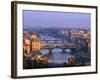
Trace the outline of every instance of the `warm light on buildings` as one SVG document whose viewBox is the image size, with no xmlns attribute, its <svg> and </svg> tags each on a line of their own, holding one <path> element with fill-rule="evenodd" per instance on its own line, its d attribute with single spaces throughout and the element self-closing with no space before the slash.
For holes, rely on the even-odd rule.
<svg viewBox="0 0 100 80">
<path fill-rule="evenodd" d="M 40 50 L 41 46 L 41 42 L 39 38 L 36 34 L 33 34 L 31 37 L 32 45 L 31 43 L 32 47 L 32 51 L 35 51 Z"/>
<path fill-rule="evenodd" d="M 71 65 L 76 64 L 76 58 L 75 57 L 71 57 L 69 58 L 68 59 L 68 64 L 73 64 Z"/>
<path fill-rule="evenodd" d="M 33 34 L 31 35 L 31 39 L 36 39 L 37 37 L 37 35 Z"/>
<path fill-rule="evenodd" d="M 84 38 L 86 39 L 88 46 L 89 50 L 91 47 L 91 32 L 86 32 L 88 33 L 84 34 Z"/>
<path fill-rule="evenodd" d="M 28 55 L 30 52 L 30 40 L 26 38 L 24 38 L 24 42 L 23 47 L 24 45 L 23 49 L 24 47 L 24 54 Z"/>
</svg>

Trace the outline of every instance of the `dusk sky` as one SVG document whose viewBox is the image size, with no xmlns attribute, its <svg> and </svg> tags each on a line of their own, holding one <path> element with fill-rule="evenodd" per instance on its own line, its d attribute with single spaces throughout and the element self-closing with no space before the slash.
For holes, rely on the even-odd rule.
<svg viewBox="0 0 100 80">
<path fill-rule="evenodd" d="M 87 13 L 82 13 L 68 12 L 52 12 L 42 11 L 38 11 L 24 10 L 23 13 L 23 17 L 24 29 L 29 28 L 40 28 L 44 27 L 42 28 L 56 27 L 61 28 L 59 27 L 66 28 L 81 28 L 90 29 L 91 19 L 91 14 Z"/>
</svg>

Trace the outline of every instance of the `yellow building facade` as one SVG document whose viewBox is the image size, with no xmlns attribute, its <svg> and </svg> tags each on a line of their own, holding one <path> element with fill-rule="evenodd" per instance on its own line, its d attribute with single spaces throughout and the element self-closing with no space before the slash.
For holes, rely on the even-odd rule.
<svg viewBox="0 0 100 80">
<path fill-rule="evenodd" d="M 31 43 L 32 47 L 31 45 L 32 51 L 37 51 L 41 49 L 41 42 L 39 38 L 36 34 L 33 34 L 31 37 Z"/>
</svg>

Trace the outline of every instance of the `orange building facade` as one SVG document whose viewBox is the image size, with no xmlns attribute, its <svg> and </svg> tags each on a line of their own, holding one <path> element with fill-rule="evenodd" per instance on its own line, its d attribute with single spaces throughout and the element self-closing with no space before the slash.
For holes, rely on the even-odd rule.
<svg viewBox="0 0 100 80">
<path fill-rule="evenodd" d="M 32 36 L 31 34 L 31 39 L 32 51 L 37 51 L 41 49 L 41 42 L 38 36 L 34 34 Z"/>
<path fill-rule="evenodd" d="M 24 37 L 23 40 L 23 50 L 24 54 L 29 55 L 30 53 L 30 51 L 37 51 L 41 49 L 41 42 L 39 38 L 36 34 L 32 34 L 31 36 L 27 38 L 28 37 Z"/>
<path fill-rule="evenodd" d="M 24 38 L 24 42 L 23 47 L 24 51 L 23 49 L 24 54 L 28 55 L 30 52 L 30 39 L 26 38 Z"/>
</svg>

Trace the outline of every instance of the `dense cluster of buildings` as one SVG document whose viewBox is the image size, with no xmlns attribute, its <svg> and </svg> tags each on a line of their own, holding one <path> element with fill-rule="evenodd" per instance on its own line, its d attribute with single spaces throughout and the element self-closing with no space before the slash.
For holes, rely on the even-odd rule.
<svg viewBox="0 0 100 80">
<path fill-rule="evenodd" d="M 66 35 L 69 41 L 70 42 L 75 44 L 79 44 L 80 46 L 84 46 L 88 48 L 90 52 L 91 44 L 91 33 L 88 29 L 88 31 L 84 30 L 74 30 L 76 29 L 70 30 L 65 30 L 67 29 L 63 30 L 62 29 L 61 33 Z"/>
<path fill-rule="evenodd" d="M 64 39 L 68 41 L 67 45 L 62 45 L 61 48 L 65 47 L 68 48 L 66 47 L 70 48 L 70 44 L 72 48 L 72 44 L 76 44 L 73 46 L 74 49 L 75 45 L 79 45 L 79 47 L 77 47 L 78 51 L 82 51 L 84 54 L 85 52 L 84 51 L 85 51 L 87 52 L 85 53 L 90 53 L 91 49 L 91 32 L 90 31 L 82 30 L 73 30 L 63 29 L 65 30 L 61 30 L 59 31 L 60 35 L 64 36 L 66 39 Z M 38 61 L 46 62 L 46 63 L 51 59 L 48 59 L 47 55 L 46 57 L 41 54 L 38 55 L 37 52 L 41 50 L 44 46 L 43 43 L 44 45 L 43 41 L 42 41 L 37 33 L 31 33 L 25 32 L 23 35 L 23 51 L 24 55 L 30 55 L 31 52 L 33 52 L 37 55 L 33 58 L 36 59 Z M 68 58 L 68 64 L 73 64 L 73 65 L 77 63 L 77 61 L 76 57 L 72 57 Z"/>
<path fill-rule="evenodd" d="M 31 35 L 28 34 L 24 35 L 23 42 L 23 48 L 24 50 L 23 49 L 24 54 L 28 54 L 32 51 L 35 51 L 40 50 L 41 46 L 41 42 L 37 34 L 34 33 Z"/>
</svg>

